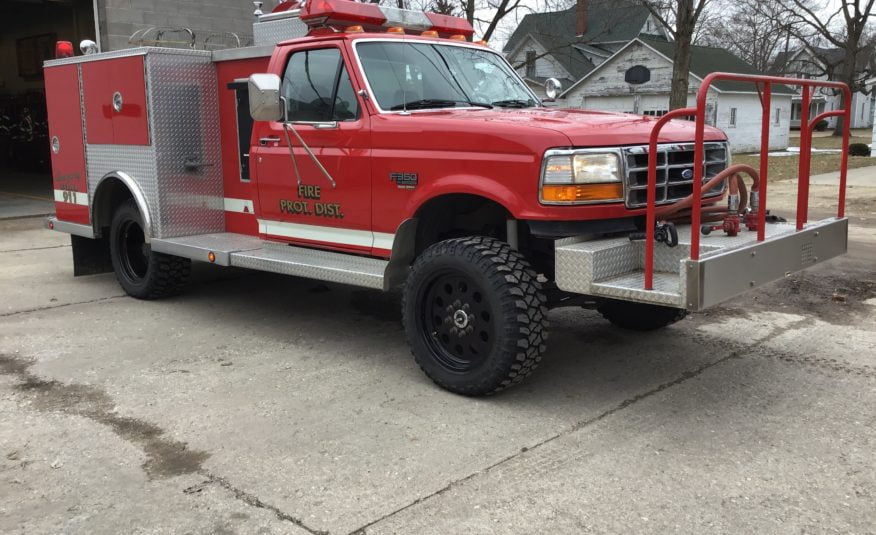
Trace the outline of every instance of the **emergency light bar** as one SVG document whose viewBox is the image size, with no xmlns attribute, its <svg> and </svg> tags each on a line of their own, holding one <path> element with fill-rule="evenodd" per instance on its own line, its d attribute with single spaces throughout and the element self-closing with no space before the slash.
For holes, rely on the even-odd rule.
<svg viewBox="0 0 876 535">
<path fill-rule="evenodd" d="M 436 32 L 439 37 L 448 37 L 460 35 L 470 39 L 475 32 L 467 20 L 457 17 L 391 7 L 368 3 L 362 3 L 349 0 L 312 0 L 306 2 L 299 17 L 312 29 L 322 26 L 340 27 L 344 28 L 348 27 L 359 26 L 368 31 L 381 31 L 391 28 L 402 28 L 407 32 Z"/>
</svg>

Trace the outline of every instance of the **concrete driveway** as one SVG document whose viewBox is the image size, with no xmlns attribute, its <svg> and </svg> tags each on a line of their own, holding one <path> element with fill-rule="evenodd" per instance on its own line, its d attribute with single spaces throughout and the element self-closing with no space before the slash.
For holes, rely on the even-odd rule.
<svg viewBox="0 0 876 535">
<path fill-rule="evenodd" d="M 652 334 L 618 331 L 589 310 L 553 310 L 549 350 L 539 370 L 523 385 L 490 399 L 466 399 L 437 389 L 417 370 L 402 336 L 397 296 L 277 276 L 199 266 L 187 295 L 157 303 L 125 298 L 111 274 L 73 279 L 68 237 L 42 229 L 40 219 L 0 220 L 0 533 L 415 533 L 871 533 L 876 532 L 876 244 L 871 227 L 856 227 L 853 254 Z"/>
</svg>

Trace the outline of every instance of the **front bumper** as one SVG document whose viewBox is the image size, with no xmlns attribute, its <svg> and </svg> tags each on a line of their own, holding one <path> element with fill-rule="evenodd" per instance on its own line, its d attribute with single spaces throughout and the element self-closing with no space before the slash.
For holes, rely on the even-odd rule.
<svg viewBox="0 0 876 535">
<path fill-rule="evenodd" d="M 690 260 L 690 226 L 679 226 L 679 246 L 671 248 L 659 243 L 655 246 L 654 290 L 644 290 L 644 241 L 631 242 L 626 238 L 591 240 L 572 238 L 557 241 L 555 246 L 556 282 L 560 289 L 569 292 L 608 298 L 663 305 L 697 311 L 716 305 L 740 294 L 846 253 L 848 242 L 848 220 L 834 218 L 807 224 L 799 233 L 792 223 L 767 224 L 765 242 L 756 242 L 756 232 L 743 231 L 733 238 L 718 234 L 701 237 L 700 260 Z"/>
</svg>

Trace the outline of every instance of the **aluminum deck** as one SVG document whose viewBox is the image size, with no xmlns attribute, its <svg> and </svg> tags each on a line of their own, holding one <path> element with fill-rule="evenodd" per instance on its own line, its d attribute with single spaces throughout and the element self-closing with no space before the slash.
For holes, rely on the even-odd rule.
<svg viewBox="0 0 876 535">
<path fill-rule="evenodd" d="M 568 292 L 698 310 L 717 304 L 744 292 L 845 253 L 847 248 L 847 220 L 843 218 L 809 223 L 798 233 L 792 223 L 768 224 L 764 242 L 757 242 L 757 233 L 744 230 L 736 237 L 729 237 L 718 231 L 701 238 L 700 260 L 690 260 L 690 226 L 678 226 L 679 246 L 672 248 L 660 243 L 655 245 L 653 290 L 646 290 L 644 282 L 645 241 L 632 242 L 626 237 L 599 240 L 567 239 L 556 244 L 556 280 L 559 288 Z"/>
</svg>

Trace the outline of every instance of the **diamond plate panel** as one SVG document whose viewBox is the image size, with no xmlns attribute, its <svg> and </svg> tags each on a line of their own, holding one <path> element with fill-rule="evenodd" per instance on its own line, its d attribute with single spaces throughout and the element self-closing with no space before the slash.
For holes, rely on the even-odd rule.
<svg viewBox="0 0 876 535">
<path fill-rule="evenodd" d="M 150 49 L 147 59 L 147 87 L 150 125 L 155 149 L 155 175 L 158 179 L 156 216 L 153 220 L 155 238 L 171 237 L 220 232 L 224 230 L 223 192 L 218 113 L 218 100 L 216 74 L 210 53 L 203 51 L 167 52 L 168 49 Z M 187 165 L 201 166 L 194 170 L 186 170 Z"/>
<path fill-rule="evenodd" d="M 154 224 L 158 215 L 158 197 L 157 178 L 155 162 L 156 158 L 154 147 L 149 146 L 97 145 L 91 144 L 86 146 L 86 156 L 89 190 L 93 196 L 101 179 L 109 173 L 121 171 L 131 176 L 140 188 L 147 202 L 154 230 Z"/>
<path fill-rule="evenodd" d="M 263 244 L 262 240 L 255 236 L 232 233 L 215 233 L 209 234 L 160 239 L 152 239 L 151 246 L 153 251 L 184 257 L 199 261 L 210 262 L 210 253 L 214 254 L 214 263 L 218 265 L 230 266 L 230 253 L 260 249 Z"/>
<path fill-rule="evenodd" d="M 296 16 L 261 22 L 256 22 L 253 26 L 253 40 L 254 46 L 275 45 L 279 42 L 305 36 L 307 33 L 307 26 Z"/>
<path fill-rule="evenodd" d="M 650 291 L 644 290 L 644 275 L 642 271 L 638 271 L 613 278 L 593 285 L 593 295 L 596 295 L 629 301 L 634 301 L 672 306 L 684 308 L 686 304 L 682 289 L 685 287 L 681 277 L 675 273 L 654 272 L 654 290 Z"/>
<path fill-rule="evenodd" d="M 290 246 L 282 247 L 269 246 L 258 250 L 231 253 L 231 262 L 232 266 L 320 280 L 376 289 L 384 289 L 384 272 L 388 265 L 388 261 L 345 254 L 299 248 Z"/>
</svg>

